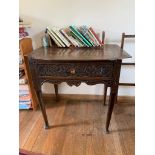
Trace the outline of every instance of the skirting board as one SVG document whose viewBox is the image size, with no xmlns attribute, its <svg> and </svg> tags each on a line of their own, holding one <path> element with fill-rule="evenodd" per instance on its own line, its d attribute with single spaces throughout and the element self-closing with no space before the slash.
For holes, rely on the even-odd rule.
<svg viewBox="0 0 155 155">
<path fill-rule="evenodd" d="M 59 99 L 65 99 L 69 98 L 74 99 L 94 99 L 103 100 L 104 95 L 103 97 L 103 95 L 94 95 L 80 94 L 59 94 Z M 135 96 L 118 96 L 117 100 L 119 101 L 126 100 L 135 100 Z M 44 100 L 48 100 L 49 98 L 49 100 L 54 99 L 56 98 L 55 94 L 43 94 L 43 96 Z M 109 98 L 109 96 L 107 96 L 107 101 Z"/>
</svg>

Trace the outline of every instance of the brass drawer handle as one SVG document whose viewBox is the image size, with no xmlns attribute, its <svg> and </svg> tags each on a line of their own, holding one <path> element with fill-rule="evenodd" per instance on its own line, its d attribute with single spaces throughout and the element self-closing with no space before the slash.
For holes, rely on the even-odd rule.
<svg viewBox="0 0 155 155">
<path fill-rule="evenodd" d="M 71 74 L 75 74 L 76 73 L 75 69 L 71 69 L 70 72 Z"/>
</svg>

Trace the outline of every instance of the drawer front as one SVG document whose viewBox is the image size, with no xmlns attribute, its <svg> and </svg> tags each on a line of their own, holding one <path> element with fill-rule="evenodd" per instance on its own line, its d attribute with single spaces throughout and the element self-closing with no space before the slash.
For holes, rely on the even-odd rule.
<svg viewBox="0 0 155 155">
<path fill-rule="evenodd" d="M 44 76 L 61 77 L 96 77 L 112 77 L 113 66 L 113 62 L 111 61 L 106 61 L 108 62 L 104 62 L 84 63 L 80 62 L 72 63 L 45 63 L 37 64 L 37 74 L 40 76 Z"/>
</svg>

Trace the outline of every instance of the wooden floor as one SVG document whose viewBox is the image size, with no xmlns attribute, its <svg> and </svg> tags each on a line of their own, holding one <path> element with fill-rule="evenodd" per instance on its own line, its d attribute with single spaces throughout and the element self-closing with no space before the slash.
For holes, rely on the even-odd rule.
<svg viewBox="0 0 155 155">
<path fill-rule="evenodd" d="M 43 119 L 40 110 L 34 111 L 28 110 L 30 111 L 20 111 L 20 117 L 19 121 L 20 123 L 19 132 L 20 140 L 19 146 L 20 148 L 36 152 L 43 153 L 46 155 L 134 155 L 135 149 L 135 109 L 134 98 L 120 98 L 118 102 L 115 106 L 111 121 L 110 130 L 110 134 L 105 134 L 105 125 L 107 109 L 107 106 L 103 106 L 102 101 L 103 97 L 99 96 L 81 96 L 73 95 L 67 96 L 61 95 L 59 103 L 51 99 L 45 98 L 46 105 L 47 109 L 47 115 L 49 120 L 49 124 L 53 126 L 49 129 L 45 130 L 43 126 Z"/>
</svg>

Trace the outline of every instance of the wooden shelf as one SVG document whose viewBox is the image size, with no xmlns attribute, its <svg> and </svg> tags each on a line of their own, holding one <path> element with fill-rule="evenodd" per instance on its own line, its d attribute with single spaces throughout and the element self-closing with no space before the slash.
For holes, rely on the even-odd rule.
<svg viewBox="0 0 155 155">
<path fill-rule="evenodd" d="M 38 103 L 38 99 L 35 91 L 33 85 L 30 72 L 29 70 L 29 66 L 27 58 L 25 55 L 31 52 L 33 48 L 32 47 L 32 42 L 31 38 L 24 38 L 20 40 L 19 39 L 20 53 L 23 59 L 23 64 L 20 64 L 19 67 L 20 68 L 24 69 L 25 73 L 24 79 L 25 77 L 27 81 L 26 85 L 27 83 L 29 90 L 31 98 L 32 105 L 31 106 L 33 110 L 36 110 L 37 108 Z M 22 85 L 21 83 L 20 85 Z"/>
<path fill-rule="evenodd" d="M 31 26 L 31 24 L 29 23 L 23 22 L 19 22 L 19 27 L 21 27 L 30 28 Z"/>
</svg>

